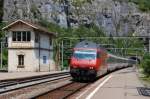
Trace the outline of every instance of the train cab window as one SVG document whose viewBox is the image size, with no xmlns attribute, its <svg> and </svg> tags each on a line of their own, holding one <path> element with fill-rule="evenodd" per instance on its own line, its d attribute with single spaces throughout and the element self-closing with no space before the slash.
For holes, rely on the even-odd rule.
<svg viewBox="0 0 150 99">
<path fill-rule="evenodd" d="M 75 51 L 73 54 L 74 57 L 78 59 L 85 59 L 90 60 L 88 59 L 92 60 L 90 59 L 96 59 L 96 52 L 95 51 L 85 50 L 77 50 L 79 51 Z"/>
</svg>

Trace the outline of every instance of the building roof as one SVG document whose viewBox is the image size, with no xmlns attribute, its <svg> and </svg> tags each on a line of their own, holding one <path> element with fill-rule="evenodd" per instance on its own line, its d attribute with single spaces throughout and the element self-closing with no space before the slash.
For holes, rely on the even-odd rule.
<svg viewBox="0 0 150 99">
<path fill-rule="evenodd" d="M 13 22 L 6 26 L 2 28 L 2 30 L 6 30 L 13 26 L 14 25 L 20 22 L 24 24 L 29 26 L 38 31 L 40 31 L 44 33 L 46 33 L 50 35 L 56 36 L 56 33 L 50 32 L 45 28 L 37 24 L 33 23 L 29 21 L 21 20 L 20 19 L 18 20 Z"/>
</svg>

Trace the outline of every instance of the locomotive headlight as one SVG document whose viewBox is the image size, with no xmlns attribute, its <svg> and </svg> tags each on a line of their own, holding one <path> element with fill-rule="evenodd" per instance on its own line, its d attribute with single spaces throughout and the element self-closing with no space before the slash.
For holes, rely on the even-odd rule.
<svg viewBox="0 0 150 99">
<path fill-rule="evenodd" d="M 90 67 L 90 69 L 93 69 L 93 67 Z"/>
<path fill-rule="evenodd" d="M 76 68 L 78 67 L 74 65 L 74 66 L 71 67 Z"/>
</svg>

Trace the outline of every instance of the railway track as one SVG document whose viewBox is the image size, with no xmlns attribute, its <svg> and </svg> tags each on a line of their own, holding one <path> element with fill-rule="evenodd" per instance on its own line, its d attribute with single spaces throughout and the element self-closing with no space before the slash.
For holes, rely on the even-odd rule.
<svg viewBox="0 0 150 99">
<path fill-rule="evenodd" d="M 72 82 L 70 83 L 65 85 L 49 91 L 38 95 L 31 98 L 32 99 L 65 99 L 70 97 L 81 90 L 82 89 L 86 87 L 92 83 L 93 82 L 89 83 L 90 82 L 86 83 Z M 118 70 L 122 69 L 124 68 L 119 68 L 121 69 L 117 69 L 113 71 L 112 71 L 100 76 L 96 79 L 96 81 L 105 76 L 109 74 Z"/>
<path fill-rule="evenodd" d="M 8 96 L 18 97 L 16 96 L 20 95 L 20 90 L 22 90 L 22 94 L 27 94 L 22 98 L 26 97 L 26 95 L 29 95 L 29 97 L 27 96 L 27 98 L 36 99 L 64 99 L 69 98 L 71 97 L 82 89 L 86 87 L 92 83 L 83 83 L 75 82 L 71 81 L 71 77 L 70 77 L 69 73 L 61 73 L 59 74 L 54 74 L 50 76 L 49 74 L 49 76 L 37 77 L 33 79 L 26 79 L 20 80 L 20 79 L 16 81 L 16 82 L 14 80 L 10 80 L 6 82 L 3 81 L 0 85 L 2 88 L 0 86 L 0 99 L 2 95 L 2 98 L 6 96 L 5 93 L 8 94 L 5 92 L 13 92 L 15 93 L 13 93 Z M 41 89 L 38 91 L 38 93 L 30 95 L 28 94 L 30 93 L 24 93 L 23 89 L 24 90 L 26 91 L 30 90 L 35 89 L 34 86 L 35 85 L 37 89 Z M 102 77 L 110 73 L 112 72 L 110 72 L 97 78 L 97 80 Z M 46 87 L 46 90 L 44 91 L 39 91 L 44 88 L 44 90 Z M 17 82 L 18 81 L 18 84 L 13 85 L 13 84 Z M 67 80 L 70 82 L 64 83 Z M 37 87 L 41 85 L 44 87 Z M 51 83 L 54 81 L 56 83 Z M 16 91 L 14 92 L 13 89 L 14 90 Z M 58 85 L 56 84 L 59 83 Z M 9 84 L 11 85 L 6 85 Z M 50 84 L 50 87 L 47 86 L 49 86 Z M 34 92 L 33 90 L 32 92 Z M 20 97 L 18 98 L 20 99 Z M 47 85 L 46 84 L 47 82 Z"/>
<path fill-rule="evenodd" d="M 67 72 L 63 72 L 65 73 L 60 73 L 45 75 L 40 76 L 32 77 L 17 79 L 2 81 L 0 81 L 0 94 L 7 92 L 8 92 L 19 89 L 35 85 L 48 82 L 56 80 L 65 78 L 70 77 L 69 73 Z"/>
<path fill-rule="evenodd" d="M 55 89 L 47 92 L 48 93 L 41 94 L 32 98 L 33 99 L 64 99 L 68 98 L 72 95 L 79 91 L 83 88 L 84 88 L 90 84 L 91 83 L 84 83 L 72 82 L 70 83 Z"/>
</svg>

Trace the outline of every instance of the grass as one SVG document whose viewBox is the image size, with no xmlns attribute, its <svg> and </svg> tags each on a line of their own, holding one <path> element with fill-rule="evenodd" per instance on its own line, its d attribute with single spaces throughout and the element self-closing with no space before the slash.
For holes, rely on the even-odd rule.
<svg viewBox="0 0 150 99">
<path fill-rule="evenodd" d="M 4 67 L 0 68 L 0 71 L 7 71 L 8 70 L 8 66 L 2 66 Z"/>
<path fill-rule="evenodd" d="M 138 66 L 138 75 L 139 79 L 144 86 L 146 87 L 150 87 L 150 76 L 145 75 L 143 72 L 143 68 L 140 66 Z"/>
<path fill-rule="evenodd" d="M 142 84 L 143 83 L 145 87 L 150 87 L 150 77 L 145 77 L 147 76 L 144 77 L 140 77 L 140 80 L 142 80 Z"/>
</svg>

